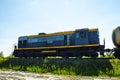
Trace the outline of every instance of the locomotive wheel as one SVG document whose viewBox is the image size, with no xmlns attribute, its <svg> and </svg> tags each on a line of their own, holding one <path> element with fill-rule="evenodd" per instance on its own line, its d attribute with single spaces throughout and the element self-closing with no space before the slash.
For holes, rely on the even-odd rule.
<svg viewBox="0 0 120 80">
<path fill-rule="evenodd" d="M 116 52 L 114 54 L 115 58 L 116 58 L 120 59 L 120 53 Z"/>
<path fill-rule="evenodd" d="M 67 57 L 63 57 L 63 59 L 69 59 L 68 55 Z"/>
<path fill-rule="evenodd" d="M 77 59 L 82 59 L 82 56 L 78 56 L 80 57 L 77 57 Z"/>
<path fill-rule="evenodd" d="M 98 57 L 98 53 L 94 53 L 96 54 L 92 54 L 91 57 L 96 58 Z"/>
<path fill-rule="evenodd" d="M 104 52 L 100 53 L 100 56 L 101 54 L 104 58 L 105 56 Z"/>
<path fill-rule="evenodd" d="M 76 56 L 77 59 L 81 59 L 82 58 L 82 54 L 78 56 Z"/>
<path fill-rule="evenodd" d="M 114 54 L 115 58 L 116 58 L 120 59 L 120 49 L 118 48 L 116 48 L 114 49 L 115 53 Z"/>
</svg>

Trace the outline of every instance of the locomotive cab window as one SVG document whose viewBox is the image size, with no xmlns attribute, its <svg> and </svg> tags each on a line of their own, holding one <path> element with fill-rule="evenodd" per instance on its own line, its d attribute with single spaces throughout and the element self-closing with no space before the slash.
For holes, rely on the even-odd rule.
<svg viewBox="0 0 120 80">
<path fill-rule="evenodd" d="M 21 39 L 19 42 L 20 46 L 22 43 Z"/>
<path fill-rule="evenodd" d="M 23 44 L 26 44 L 27 42 L 27 40 L 23 40 Z"/>
<path fill-rule="evenodd" d="M 80 32 L 80 38 L 86 38 L 86 32 Z"/>
<path fill-rule="evenodd" d="M 81 33 L 77 33 L 76 36 L 78 38 L 82 38 L 80 39 L 85 38 L 86 38 L 86 32 L 79 32 Z"/>
<path fill-rule="evenodd" d="M 80 34 L 78 33 L 76 33 L 76 38 L 79 38 L 80 36 Z"/>
<path fill-rule="evenodd" d="M 27 44 L 27 40 L 21 40 L 20 39 L 19 44 L 23 45 Z"/>
</svg>

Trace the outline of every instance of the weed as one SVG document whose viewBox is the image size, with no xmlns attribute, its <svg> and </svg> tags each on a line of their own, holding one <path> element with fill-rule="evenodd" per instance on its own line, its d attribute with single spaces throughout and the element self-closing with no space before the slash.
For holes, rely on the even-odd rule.
<svg viewBox="0 0 120 80">
<path fill-rule="evenodd" d="M 37 59 L 31 58 L 28 59 L 24 58 L 0 58 L 0 69 L 4 70 L 8 70 L 8 69 L 24 71 L 40 73 L 49 73 L 58 74 L 69 75 L 73 75 L 90 76 L 120 76 L 120 60 L 116 59 L 88 59 L 90 58 L 82 59 L 71 59 L 73 58 L 69 59 L 55 58 L 47 58 L 43 60 L 44 59 L 39 59 L 35 58 Z"/>
</svg>

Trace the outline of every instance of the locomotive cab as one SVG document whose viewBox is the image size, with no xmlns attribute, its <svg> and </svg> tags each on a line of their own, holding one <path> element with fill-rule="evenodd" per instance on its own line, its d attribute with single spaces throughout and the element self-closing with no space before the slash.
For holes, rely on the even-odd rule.
<svg viewBox="0 0 120 80">
<path fill-rule="evenodd" d="M 23 48 L 27 47 L 27 37 L 25 36 L 21 36 L 23 37 L 19 37 L 18 42 L 18 48 Z"/>
</svg>

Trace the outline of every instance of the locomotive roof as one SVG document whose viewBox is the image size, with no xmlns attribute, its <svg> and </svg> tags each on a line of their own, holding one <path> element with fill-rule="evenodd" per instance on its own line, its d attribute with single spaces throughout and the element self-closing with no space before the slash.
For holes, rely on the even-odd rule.
<svg viewBox="0 0 120 80">
<path fill-rule="evenodd" d="M 34 38 L 46 36 L 51 36 L 60 35 L 71 34 L 75 33 L 75 29 L 74 31 L 67 31 L 61 32 L 49 33 L 45 34 L 47 33 L 35 35 L 26 36 L 29 38 Z M 94 28 L 92 29 L 88 29 L 89 32 L 94 32 L 98 31 L 98 28 Z"/>
<path fill-rule="evenodd" d="M 28 38 L 32 38 L 45 36 L 52 36 L 59 35 L 68 34 L 72 34 L 76 31 L 64 31 L 66 32 L 61 32 L 51 33 L 45 34 L 35 35 L 27 36 Z"/>
</svg>

